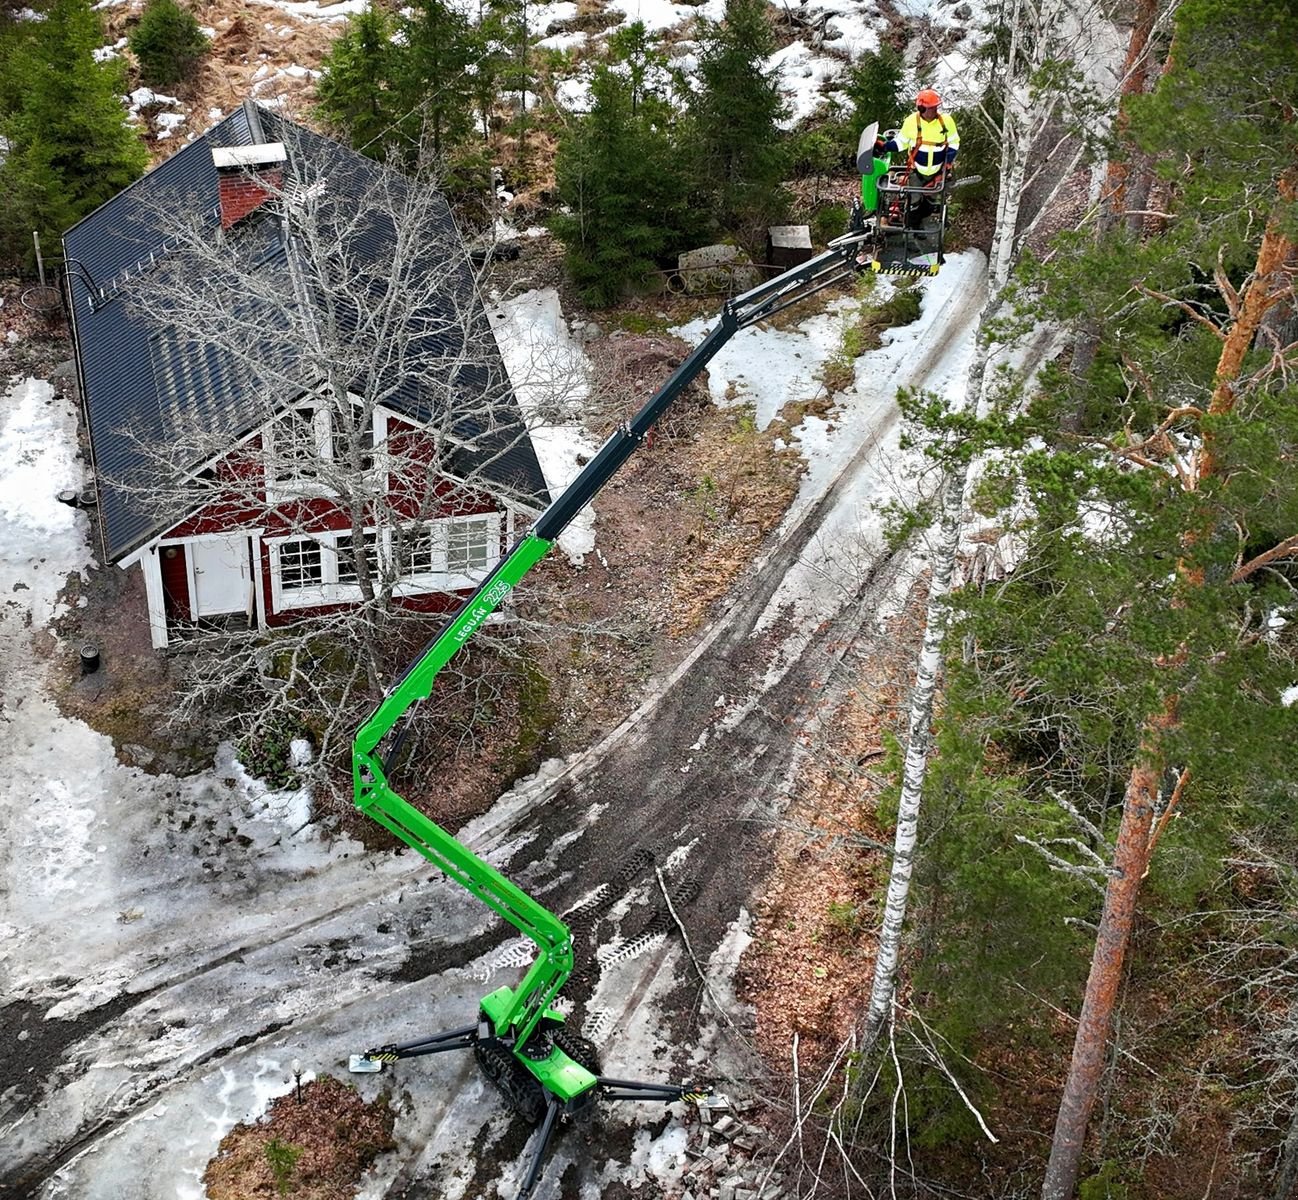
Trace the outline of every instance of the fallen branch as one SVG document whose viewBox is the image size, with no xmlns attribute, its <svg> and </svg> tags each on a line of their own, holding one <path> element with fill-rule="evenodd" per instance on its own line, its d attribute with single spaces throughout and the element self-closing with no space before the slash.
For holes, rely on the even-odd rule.
<svg viewBox="0 0 1298 1200">
<path fill-rule="evenodd" d="M 998 1144 L 999 1140 L 988 1127 L 981 1113 L 972 1102 L 934 1046 L 929 1042 L 919 1038 L 908 1024 L 907 1031 L 921 1049 L 948 1080 L 966 1107 L 975 1118 L 986 1137 L 994 1144 Z M 909 1013 L 927 1033 L 931 1032 L 921 1016 L 917 1013 Z"/>
<path fill-rule="evenodd" d="M 675 924 L 684 944 L 687 954 L 697 973 L 705 991 L 717 1012 L 742 1039 L 747 1042 L 737 1024 L 727 1011 L 714 991 L 706 973 L 703 969 L 693 951 L 684 925 L 676 911 L 671 899 L 660 867 L 655 867 L 655 872 L 667 909 Z"/>
</svg>

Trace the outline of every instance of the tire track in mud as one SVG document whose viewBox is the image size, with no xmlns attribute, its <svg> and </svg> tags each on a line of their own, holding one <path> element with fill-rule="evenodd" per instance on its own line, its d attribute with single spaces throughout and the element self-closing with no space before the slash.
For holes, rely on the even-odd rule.
<svg viewBox="0 0 1298 1200">
<path fill-rule="evenodd" d="M 527 816 L 554 840 L 582 824 L 591 803 L 608 802 L 608 810 L 559 856 L 558 866 L 573 873 L 568 890 L 580 892 L 595 880 L 582 878 L 590 863 L 618 861 L 637 847 L 651 847 L 661 859 L 669 847 L 695 845 L 680 868 L 700 892 L 690 907 L 678 909 L 700 962 L 705 963 L 767 869 L 758 798 L 779 788 L 800 751 L 790 730 L 820 695 L 819 686 L 892 588 L 906 551 L 876 561 L 858 585 L 763 695 L 763 703 L 753 706 L 681 772 L 699 735 L 715 722 L 715 696 L 745 690 L 761 681 L 778 646 L 778 634 L 753 635 L 781 582 L 806 552 L 830 513 L 854 494 L 859 476 L 900 418 L 891 394 L 884 412 L 843 470 L 733 591 L 734 605 L 717 619 L 688 658 L 630 717 L 572 764 L 554 784 L 555 798 Z M 892 385 L 922 388 L 941 370 L 941 357 L 958 339 L 970 337 L 981 303 L 981 288 L 952 298 L 934 318 L 944 321 L 930 357 Z M 642 996 L 661 969 L 675 937 L 674 927 L 655 952 L 643 955 L 639 972 L 627 984 L 630 997 Z M 612 1041 L 631 1010 L 628 999 L 599 1031 Z M 656 1075 L 681 1075 L 679 1060 L 654 1065 Z M 404 1180 L 424 1179 L 419 1165 L 407 1162 L 401 1170 Z M 444 1154 L 431 1155 L 429 1178 L 445 1167 Z M 677 980 L 677 989 L 696 989 L 696 978 Z M 598 1152 L 583 1156 L 589 1165 L 601 1160 Z M 598 980 L 582 980 L 587 995 Z"/>
<path fill-rule="evenodd" d="M 881 412 L 854 455 L 820 496 L 806 507 L 731 593 L 731 606 L 714 621 L 691 653 L 635 712 L 552 780 L 531 801 L 473 839 L 478 852 L 532 827 L 552 842 L 583 823 L 591 802 L 609 801 L 609 807 L 528 886 L 571 874 L 545 901 L 561 911 L 600 881 L 588 874 L 591 862 L 619 863 L 641 846 L 660 855 L 698 839 L 683 868 L 701 894 L 683 915 L 701 962 L 709 955 L 765 870 L 761 838 L 752 835 L 757 798 L 781 783 L 798 752 L 789 730 L 828 669 L 827 648 L 844 646 L 873 612 L 872 596 L 885 594 L 902 556 L 880 561 L 774 682 L 757 691 L 762 698 L 683 772 L 691 745 L 716 722 L 715 697 L 753 690 L 767 672 L 782 635 L 780 622 L 758 637 L 753 633 L 786 575 L 806 552 L 829 514 L 852 493 L 856 480 L 900 419 L 894 400 L 896 386 L 923 387 L 938 371 L 946 350 L 971 332 L 981 301 L 979 288 L 949 297 L 932 321 L 941 330 L 925 347 L 925 359 L 892 379 Z M 158 981 L 123 1008 L 119 999 L 99 1008 L 104 1020 L 77 1030 L 64 1051 L 98 1029 L 127 1022 L 136 1005 L 340 919 L 409 885 L 409 880 L 385 879 L 353 891 L 288 927 L 278 927 Z M 114 1132 L 201 1067 L 284 1029 L 279 1025 L 232 1035 L 105 1118 L 87 1120 L 70 1142 L 0 1175 L 0 1194 L 21 1178 L 23 1190 L 9 1194 L 33 1195 L 52 1174 Z M 462 966 L 496 936 L 480 933 L 418 954 L 418 967 L 436 971 Z M 638 991 L 661 966 L 667 944 L 644 956 Z M 398 1174 L 407 1181 L 420 1178 L 418 1163 L 405 1163 Z M 421 1122 L 440 1126 L 444 1114 L 425 1112 Z M 389 981 L 411 978 L 408 970 L 388 974 Z"/>
</svg>

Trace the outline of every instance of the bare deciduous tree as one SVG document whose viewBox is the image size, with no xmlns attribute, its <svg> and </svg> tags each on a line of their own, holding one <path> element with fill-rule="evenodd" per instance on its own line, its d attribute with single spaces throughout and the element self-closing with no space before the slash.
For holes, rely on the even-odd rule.
<svg viewBox="0 0 1298 1200">
<path fill-rule="evenodd" d="M 438 574 L 460 589 L 489 564 L 514 518 L 521 522 L 539 505 L 520 462 L 531 456 L 526 431 L 478 295 L 479 281 L 432 174 L 408 176 L 357 158 L 299 128 L 283 122 L 274 130 L 288 148 L 282 177 L 260 180 L 269 197 L 260 210 L 225 230 L 189 196 L 172 196 L 154 215 L 164 256 L 125 287 L 127 304 L 154 329 L 155 372 L 171 373 L 177 402 L 163 415 L 164 439 L 136 439 L 147 469 L 113 483 L 162 525 L 199 512 L 241 528 L 265 527 L 282 539 L 326 538 L 330 578 L 347 584 L 347 603 L 303 605 L 299 620 L 275 631 L 223 631 L 195 638 L 175 718 L 225 712 L 227 731 L 242 738 L 285 726 L 311 732 L 322 763 L 349 737 L 356 720 L 404 664 L 429 622 L 402 605 Z M 450 513 L 489 514 L 481 529 L 441 530 L 432 519 Z"/>
<path fill-rule="evenodd" d="M 1023 212 L 1025 194 L 1049 164 L 1066 175 L 1085 152 L 1087 124 L 1099 105 L 1113 100 L 1084 79 L 1077 64 L 1087 62 L 1103 19 L 1099 8 L 1051 0 L 1038 5 L 1016 0 L 1003 15 L 1009 45 L 992 81 L 1003 103 L 1004 116 L 1000 125 L 1001 181 L 988 273 L 988 296 L 979 317 L 975 349 L 966 376 L 964 406 L 977 411 L 988 401 L 996 364 L 995 341 L 1006 336 L 1002 323 L 1009 312 L 1005 289 L 1021 248 L 1047 214 L 1056 190 L 1053 186 L 1035 211 Z M 904 767 L 893 860 L 872 988 L 860 1041 L 868 1051 L 891 1016 L 918 831 L 920 804 L 930 751 L 933 710 L 949 613 L 947 602 L 960 548 L 969 460 L 957 456 L 937 490 L 937 519 L 923 641 L 911 696 Z"/>
</svg>

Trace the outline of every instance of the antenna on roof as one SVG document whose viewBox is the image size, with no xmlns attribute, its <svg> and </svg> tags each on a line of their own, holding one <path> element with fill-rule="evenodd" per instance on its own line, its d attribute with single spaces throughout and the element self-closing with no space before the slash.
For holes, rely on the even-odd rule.
<svg viewBox="0 0 1298 1200">
<path fill-rule="evenodd" d="M 248 97 L 242 102 L 242 107 L 254 144 L 262 144 L 267 140 L 261 125 L 258 107 L 252 98 Z"/>
</svg>

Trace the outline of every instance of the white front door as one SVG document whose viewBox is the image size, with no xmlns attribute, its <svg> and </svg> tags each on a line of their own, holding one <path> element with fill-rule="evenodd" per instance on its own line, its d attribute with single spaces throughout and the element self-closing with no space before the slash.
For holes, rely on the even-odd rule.
<svg viewBox="0 0 1298 1200">
<path fill-rule="evenodd" d="M 247 611 L 250 605 L 252 576 L 248 534 L 241 532 L 200 538 L 188 544 L 194 579 L 194 617 L 199 617 Z"/>
</svg>

